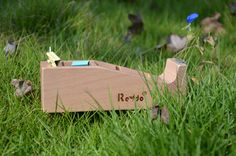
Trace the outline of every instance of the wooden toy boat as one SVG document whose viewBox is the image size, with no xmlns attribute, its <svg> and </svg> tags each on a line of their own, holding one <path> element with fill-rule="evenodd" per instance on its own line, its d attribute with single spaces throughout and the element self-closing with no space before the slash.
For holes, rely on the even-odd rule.
<svg viewBox="0 0 236 156">
<path fill-rule="evenodd" d="M 95 60 L 71 61 L 61 61 L 54 53 L 50 52 L 51 54 L 48 53 L 49 61 L 44 61 L 40 63 L 41 77 L 41 92 L 42 110 L 49 113 L 58 112 L 63 112 L 67 111 L 72 112 L 79 112 L 101 110 L 128 110 L 138 108 L 152 108 L 152 99 L 150 93 L 154 85 L 162 89 L 166 87 L 173 93 L 179 91 L 184 94 L 186 91 L 186 64 L 182 61 L 172 58 L 167 60 L 166 66 L 163 74 L 155 78 L 152 75 L 124 67 Z M 152 80 L 156 78 L 156 82 Z"/>
</svg>

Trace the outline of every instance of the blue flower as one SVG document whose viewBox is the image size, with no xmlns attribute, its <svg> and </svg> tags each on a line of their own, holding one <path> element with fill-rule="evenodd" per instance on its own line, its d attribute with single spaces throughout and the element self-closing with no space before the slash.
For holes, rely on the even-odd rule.
<svg viewBox="0 0 236 156">
<path fill-rule="evenodd" d="M 192 22 L 199 17 L 199 14 L 195 13 L 193 13 L 189 15 L 186 20 L 188 24 L 189 23 L 193 23 Z"/>
</svg>

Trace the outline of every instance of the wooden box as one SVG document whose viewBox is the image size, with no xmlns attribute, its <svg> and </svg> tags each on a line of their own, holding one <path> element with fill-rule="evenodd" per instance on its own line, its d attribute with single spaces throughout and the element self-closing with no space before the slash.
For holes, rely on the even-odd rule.
<svg viewBox="0 0 236 156">
<path fill-rule="evenodd" d="M 183 94 L 186 90 L 186 64 L 178 59 L 167 59 L 166 67 L 163 73 L 159 77 L 150 75 L 151 74 L 141 72 L 131 69 L 99 61 L 90 60 L 88 66 L 72 66 L 72 61 L 61 61 L 58 66 L 52 68 L 51 64 L 45 61 L 40 63 L 41 79 L 41 92 L 42 110 L 49 113 L 58 112 L 63 112 L 67 111 L 72 112 L 79 112 L 99 110 L 126 110 L 138 108 L 148 108 L 152 107 L 152 98 L 150 94 L 150 91 L 154 85 L 158 85 L 159 88 L 167 87 L 172 92 L 181 91 Z"/>
</svg>

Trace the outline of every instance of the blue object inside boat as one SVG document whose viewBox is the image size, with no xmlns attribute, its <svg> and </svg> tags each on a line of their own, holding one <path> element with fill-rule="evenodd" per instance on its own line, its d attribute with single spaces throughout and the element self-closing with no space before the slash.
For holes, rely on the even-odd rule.
<svg viewBox="0 0 236 156">
<path fill-rule="evenodd" d="M 72 66 L 89 66 L 89 60 L 79 60 L 77 61 L 73 61 L 71 65 Z"/>
</svg>

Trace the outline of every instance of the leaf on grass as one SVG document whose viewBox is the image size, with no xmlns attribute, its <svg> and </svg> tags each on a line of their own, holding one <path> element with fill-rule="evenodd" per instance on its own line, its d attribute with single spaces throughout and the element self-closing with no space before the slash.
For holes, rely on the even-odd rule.
<svg viewBox="0 0 236 156">
<path fill-rule="evenodd" d="M 178 35 L 174 34 L 171 35 L 170 34 L 164 42 L 163 41 L 163 40 L 157 45 L 155 49 L 159 50 L 163 48 L 167 49 L 167 50 L 175 53 L 180 51 L 184 49 L 185 48 L 186 48 L 188 42 L 192 40 L 193 38 L 193 36 L 189 35 L 185 37 L 182 37 Z"/>
<path fill-rule="evenodd" d="M 126 35 L 124 40 L 126 41 L 124 42 L 129 42 L 131 39 L 133 35 L 137 35 L 141 33 L 142 31 L 143 33 L 144 28 L 143 30 L 144 24 L 140 14 L 129 14 L 128 17 L 132 24 L 132 25 L 128 27 L 128 31 Z"/>
<path fill-rule="evenodd" d="M 236 16 L 236 2 L 233 2 L 229 4 L 229 7 L 231 15 Z"/>
<path fill-rule="evenodd" d="M 173 34 L 171 35 L 167 38 L 167 45 L 166 43 L 167 50 L 168 50 L 172 52 L 178 52 L 184 49 L 187 45 L 188 40 L 187 37 L 183 37 Z"/>
<path fill-rule="evenodd" d="M 165 105 L 161 110 L 161 121 L 166 124 L 169 124 L 169 119 L 170 121 L 169 116 L 169 112 L 167 107 Z"/>
<path fill-rule="evenodd" d="M 11 56 L 14 52 L 15 54 L 16 48 L 17 50 L 17 45 L 13 40 L 9 40 L 4 48 L 5 53 L 6 57 L 10 54 Z"/>
<path fill-rule="evenodd" d="M 158 106 L 154 106 L 151 111 L 151 119 L 154 120 L 156 120 L 159 116 L 161 120 L 161 121 L 166 124 L 169 124 L 169 119 L 170 121 L 169 116 L 169 112 L 167 107 L 165 105 L 164 107 L 160 109 L 161 108 L 157 105 Z"/>
<path fill-rule="evenodd" d="M 217 43 L 217 38 L 209 34 L 203 34 L 199 39 L 197 44 L 196 47 L 200 52 L 203 56 L 205 50 L 205 46 L 203 45 L 208 44 L 213 48 L 214 51 L 216 47 L 218 42 Z"/>
<path fill-rule="evenodd" d="M 157 119 L 159 114 L 161 113 L 159 112 L 160 110 L 158 105 L 157 105 L 153 107 L 151 111 L 151 119 L 153 120 Z"/>
<path fill-rule="evenodd" d="M 199 79 L 195 77 L 192 77 L 191 79 L 195 84 L 199 85 Z"/>
<path fill-rule="evenodd" d="M 27 80 L 13 79 L 11 82 L 11 83 L 15 88 L 16 89 L 15 94 L 16 96 L 21 97 L 30 93 L 31 91 L 32 93 L 32 85 L 31 81 Z"/>
<path fill-rule="evenodd" d="M 217 38 L 214 37 L 210 35 L 203 35 L 202 37 L 202 41 L 203 43 L 207 43 L 211 45 L 213 47 L 215 47 L 217 43 Z"/>
<path fill-rule="evenodd" d="M 219 21 L 219 20 L 221 16 L 221 14 L 219 13 L 215 13 L 212 17 L 208 17 L 204 18 L 201 22 L 201 25 L 203 29 L 203 32 L 207 34 L 210 33 L 224 33 L 225 31 L 222 24 Z"/>
</svg>

